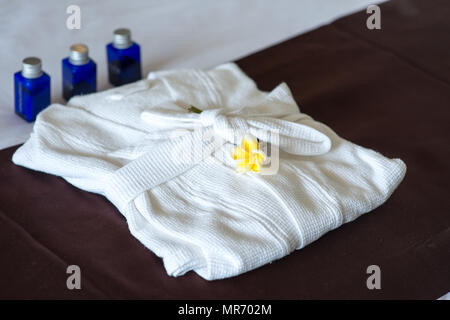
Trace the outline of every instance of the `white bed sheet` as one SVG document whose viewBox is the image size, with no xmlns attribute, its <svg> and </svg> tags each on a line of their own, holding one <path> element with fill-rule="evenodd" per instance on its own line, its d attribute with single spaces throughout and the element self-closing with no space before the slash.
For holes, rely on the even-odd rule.
<svg viewBox="0 0 450 320">
<path fill-rule="evenodd" d="M 129 0 L 125 1 L 49 0 L 30 1 L 22 0 L 0 0 L 0 32 L 1 36 L 0 83 L 0 149 L 24 142 L 30 134 L 32 126 L 14 114 L 13 87 L 13 73 L 21 68 L 21 60 L 28 56 L 39 56 L 42 60 L 44 69 L 51 77 L 52 102 L 63 102 L 61 96 L 61 59 L 67 56 L 71 43 L 82 42 L 89 46 L 91 56 L 98 64 L 98 90 L 108 89 L 105 44 L 111 41 L 113 29 L 120 27 L 131 28 L 134 40 L 141 45 L 144 75 L 152 70 L 186 67 L 206 68 L 244 56 L 296 35 L 313 29 L 356 11 L 366 8 L 369 4 L 383 2 L 366 0 L 231 0 L 224 1 L 214 0 Z M 81 8 L 81 30 L 69 30 L 66 26 L 66 7 L 75 4 Z"/>
</svg>

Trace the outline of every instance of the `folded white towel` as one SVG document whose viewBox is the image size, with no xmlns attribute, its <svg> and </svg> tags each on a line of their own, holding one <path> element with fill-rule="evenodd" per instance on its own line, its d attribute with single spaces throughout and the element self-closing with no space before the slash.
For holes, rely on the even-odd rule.
<svg viewBox="0 0 450 320">
<path fill-rule="evenodd" d="M 329 231 L 381 205 L 392 193 L 404 177 L 406 166 L 400 159 L 389 159 L 374 151 L 358 146 L 339 137 L 328 127 L 301 113 L 287 86 L 282 84 L 269 93 L 258 90 L 254 82 L 234 64 L 225 64 L 206 72 L 197 70 L 166 71 L 150 73 L 148 79 L 99 93 L 71 98 L 67 106 L 53 104 L 39 115 L 30 138 L 12 157 L 15 164 L 60 176 L 78 188 L 105 195 L 125 216 L 132 234 L 162 259 L 169 275 L 178 276 L 192 270 L 209 280 L 231 277 L 271 262 L 307 245 Z M 237 129 L 260 135 L 262 129 L 279 129 L 279 167 L 276 175 L 238 174 L 227 156 L 234 145 L 225 129 Z M 203 152 L 192 161 L 174 161 L 173 150 L 192 151 L 189 144 L 210 130 L 220 144 L 199 140 Z M 178 107 L 191 104 L 203 110 L 201 114 L 186 113 Z M 192 130 L 198 124 L 203 130 Z"/>
</svg>

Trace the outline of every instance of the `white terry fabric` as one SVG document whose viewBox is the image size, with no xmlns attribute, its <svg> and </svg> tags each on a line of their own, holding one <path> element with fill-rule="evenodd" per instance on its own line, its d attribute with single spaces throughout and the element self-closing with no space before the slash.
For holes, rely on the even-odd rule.
<svg viewBox="0 0 450 320">
<path fill-rule="evenodd" d="M 401 160 L 387 158 L 376 152 L 356 145 L 337 136 L 331 129 L 300 112 L 286 84 L 281 84 L 270 93 L 261 91 L 235 64 L 228 63 L 208 71 L 192 70 L 162 71 L 149 74 L 148 79 L 102 92 L 72 98 L 66 107 L 55 103 L 39 114 L 30 138 L 13 156 L 13 162 L 18 165 L 60 176 L 76 187 L 106 196 L 126 218 L 131 233 L 162 259 L 168 275 L 178 276 L 192 270 L 204 278 L 210 280 L 234 276 L 271 262 L 307 245 L 327 232 L 372 210 L 386 201 L 404 177 L 406 166 Z M 273 175 L 237 174 L 231 160 L 226 156 L 233 146 L 229 137 L 222 133 L 224 128 L 251 130 L 258 136 L 258 129 L 275 127 L 280 130 L 280 157 L 278 174 Z M 174 162 L 170 152 L 196 139 L 207 130 L 212 131 L 222 143 L 214 144 L 200 140 L 204 152 L 192 162 Z M 176 106 L 193 105 L 204 111 L 201 115 L 184 113 Z M 199 124 L 203 130 L 193 130 L 193 124 Z"/>
</svg>

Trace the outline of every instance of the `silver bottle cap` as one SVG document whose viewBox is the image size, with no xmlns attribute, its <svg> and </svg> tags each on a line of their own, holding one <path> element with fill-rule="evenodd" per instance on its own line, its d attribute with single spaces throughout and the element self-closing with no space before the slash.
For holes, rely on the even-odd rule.
<svg viewBox="0 0 450 320">
<path fill-rule="evenodd" d="M 119 29 L 114 30 L 113 43 L 114 48 L 123 49 L 130 47 L 132 43 L 130 30 L 125 28 L 121 28 Z"/>
<path fill-rule="evenodd" d="M 81 65 L 85 64 L 90 61 L 89 60 L 88 52 L 88 48 L 86 45 L 82 44 L 75 44 L 70 47 L 70 53 L 69 60 L 72 64 L 77 65 Z"/>
<path fill-rule="evenodd" d="M 39 78 L 42 74 L 42 66 L 41 61 L 39 58 L 35 57 L 28 57 L 22 60 L 22 71 L 21 73 L 23 77 L 30 79 Z"/>
</svg>

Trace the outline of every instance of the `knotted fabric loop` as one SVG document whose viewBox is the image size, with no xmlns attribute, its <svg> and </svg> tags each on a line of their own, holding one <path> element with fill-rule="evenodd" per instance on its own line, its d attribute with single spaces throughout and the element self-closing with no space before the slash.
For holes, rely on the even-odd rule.
<svg viewBox="0 0 450 320">
<path fill-rule="evenodd" d="M 303 114 L 288 114 L 277 117 L 273 117 L 263 114 L 225 114 L 223 109 L 216 109 L 204 110 L 200 113 L 195 113 L 189 112 L 173 103 L 167 103 L 163 106 L 159 106 L 143 112 L 140 117 L 149 124 L 165 124 L 167 128 L 174 130 L 182 128 L 195 130 L 197 126 L 204 127 L 212 127 L 217 135 L 231 143 L 236 143 L 245 134 L 250 133 L 262 141 L 273 143 L 269 140 L 271 135 L 267 133 L 273 132 L 279 135 L 279 148 L 289 153 L 300 155 L 320 155 L 328 152 L 331 147 L 331 140 L 323 133 L 313 128 L 293 121 L 303 118 Z"/>
<path fill-rule="evenodd" d="M 328 152 L 331 146 L 331 141 L 326 135 L 311 127 L 293 121 L 302 118 L 302 114 L 287 115 L 282 117 L 292 121 L 261 115 L 224 114 L 221 109 L 203 110 L 200 114 L 189 112 L 174 104 L 169 106 L 156 107 L 141 114 L 143 120 L 152 125 L 164 125 L 166 129 L 174 130 L 182 128 L 192 130 L 179 137 L 168 139 L 157 146 L 154 150 L 139 157 L 105 178 L 105 194 L 122 212 L 131 201 L 144 192 L 172 179 L 193 167 L 210 155 L 226 141 L 236 143 L 236 135 L 251 134 L 263 141 L 272 143 L 269 132 L 276 132 L 279 136 L 278 142 L 279 148 L 287 152 L 299 155 L 319 155 Z M 194 154 L 199 155 L 188 161 L 175 161 L 177 157 L 167 158 L 175 150 L 179 150 L 178 155 Z M 222 138 L 220 144 L 204 138 L 210 131 Z"/>
<path fill-rule="evenodd" d="M 249 131 L 249 127 L 247 121 L 239 117 L 228 117 L 222 113 L 222 109 L 211 109 L 202 111 L 199 115 L 199 121 L 201 125 L 207 127 L 212 126 L 216 134 L 220 136 L 230 142 L 235 142 L 236 137 L 244 134 Z"/>
<path fill-rule="evenodd" d="M 212 109 L 210 110 L 206 110 L 202 111 L 199 115 L 199 119 L 203 126 L 210 126 L 219 121 L 218 116 L 223 117 L 223 115 L 221 115 L 221 109 Z"/>
</svg>

